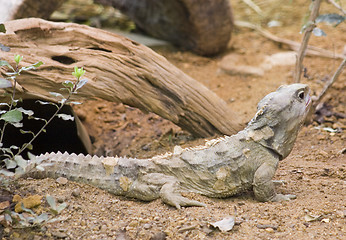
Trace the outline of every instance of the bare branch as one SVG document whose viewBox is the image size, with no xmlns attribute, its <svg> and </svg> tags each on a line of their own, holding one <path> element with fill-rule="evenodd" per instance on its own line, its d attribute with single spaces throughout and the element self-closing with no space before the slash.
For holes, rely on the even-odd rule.
<svg viewBox="0 0 346 240">
<path fill-rule="evenodd" d="M 298 52 L 294 76 L 295 82 L 300 82 L 302 70 L 303 68 L 303 61 L 307 46 L 308 46 L 309 39 L 313 30 L 316 26 L 315 24 L 315 20 L 319 14 L 319 10 L 321 2 L 321 0 L 313 0 L 313 5 L 309 19 L 309 24 L 305 30 L 304 33 L 303 39 Z"/>
<path fill-rule="evenodd" d="M 338 78 L 344 68 L 346 64 L 346 58 L 344 58 L 344 59 L 341 63 L 331 79 L 326 83 L 323 89 L 317 98 L 313 103 L 313 108 L 316 108 L 317 106 L 325 95 L 326 93 L 332 85 Z"/>
<path fill-rule="evenodd" d="M 301 44 L 298 42 L 291 40 L 283 38 L 281 38 L 273 34 L 257 25 L 255 25 L 251 23 L 243 21 L 235 21 L 235 26 L 249 28 L 258 31 L 258 33 L 267 38 L 273 41 L 278 43 L 287 45 L 289 48 L 295 51 L 299 50 Z M 345 56 L 342 54 L 338 54 L 328 50 L 321 48 L 309 45 L 308 44 L 305 54 L 311 56 L 315 56 L 331 58 L 336 59 L 343 59 Z"/>
<path fill-rule="evenodd" d="M 327 1 L 333 5 L 343 13 L 343 15 L 346 15 L 346 11 L 339 5 L 333 0 L 329 0 Z"/>
</svg>

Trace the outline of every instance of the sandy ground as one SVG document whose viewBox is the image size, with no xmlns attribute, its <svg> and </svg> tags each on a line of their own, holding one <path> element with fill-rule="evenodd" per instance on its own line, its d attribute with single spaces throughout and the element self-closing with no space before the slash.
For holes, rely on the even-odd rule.
<svg viewBox="0 0 346 240">
<path fill-rule="evenodd" d="M 43 196 L 49 194 L 56 197 L 60 202 L 65 202 L 69 205 L 58 217 L 57 221 L 38 228 L 29 230 L 1 228 L 3 239 L 138 239 L 336 239 L 346 239 L 345 181 L 346 161 L 345 155 L 346 125 L 346 116 L 345 71 L 323 101 L 332 107 L 322 124 L 315 122 L 303 127 L 292 152 L 279 166 L 275 179 L 284 181 L 283 185 L 277 187 L 277 192 L 297 195 L 297 199 L 288 202 L 276 203 L 258 203 L 251 192 L 225 199 L 214 199 L 192 194 L 186 194 L 191 198 L 207 203 L 207 207 L 190 207 L 177 210 L 164 204 L 159 200 L 147 203 L 116 196 L 90 186 L 69 182 L 62 185 L 51 179 L 36 180 L 30 179 L 20 180 L 13 191 L 23 196 L 37 194 Z M 238 115 L 244 124 L 249 121 L 256 111 L 256 104 L 261 98 L 281 85 L 293 82 L 292 74 L 295 66 L 279 66 L 265 72 L 263 76 L 252 76 L 241 74 L 231 75 L 220 72 L 219 64 L 225 56 L 231 54 L 239 56 L 237 64 L 256 66 L 263 60 L 264 56 L 288 50 L 249 30 L 236 29 L 228 51 L 220 56 L 209 58 L 199 56 L 172 48 L 161 48 L 156 50 L 179 68 L 217 93 Z M 84 123 L 95 140 L 94 145 L 95 154 L 104 155 L 114 155 L 138 157 L 148 157 L 172 150 L 175 145 L 191 146 L 203 143 L 204 139 L 197 139 L 173 124 L 153 114 L 146 114 L 127 106 L 99 101 L 88 101 L 76 110 L 84 119 Z M 301 81 L 310 85 L 313 94 L 319 93 L 325 83 L 325 78 L 334 72 L 340 61 L 317 57 L 307 57 L 304 63 L 309 77 Z M 344 23 L 337 28 L 324 26 L 328 36 L 324 38 L 312 37 L 311 44 L 342 53 L 346 40 Z M 285 20 L 282 27 L 269 30 L 281 37 L 299 41 L 302 36 L 298 34 L 303 13 Z M 224 233 L 210 227 L 210 223 L 233 215 L 236 207 L 236 224 L 232 230 Z M 323 127 L 336 128 L 337 132 L 325 131 Z M 46 211 L 47 204 L 43 203 L 39 211 Z"/>
</svg>

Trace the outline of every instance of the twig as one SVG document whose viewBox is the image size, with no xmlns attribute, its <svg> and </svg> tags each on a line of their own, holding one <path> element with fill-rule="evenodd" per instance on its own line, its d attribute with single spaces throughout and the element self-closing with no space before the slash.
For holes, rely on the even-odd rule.
<svg viewBox="0 0 346 240">
<path fill-rule="evenodd" d="M 325 95 L 328 90 L 332 85 L 338 78 L 344 68 L 346 64 L 346 58 L 344 58 L 344 59 L 341 63 L 331 79 L 326 83 L 323 89 L 316 99 L 313 103 L 312 107 L 314 108 L 318 107 L 317 106 Z"/>
<path fill-rule="evenodd" d="M 265 37 L 273 41 L 278 43 L 287 45 L 289 48 L 295 51 L 298 51 L 300 47 L 300 43 L 297 42 L 292 40 L 281 38 L 273 34 L 257 25 L 255 25 L 251 23 L 243 21 L 235 21 L 235 26 L 249 28 L 255 30 L 260 34 Z M 336 59 L 343 59 L 345 56 L 341 54 L 336 54 L 333 52 L 328 50 L 313 46 L 307 45 L 306 55 L 324 57 Z"/>
<path fill-rule="evenodd" d="M 316 26 L 315 24 L 315 20 L 319 14 L 319 7 L 320 9 L 321 0 L 313 0 L 313 5 L 309 19 L 308 25 L 305 30 L 304 33 L 303 39 L 298 52 L 295 70 L 294 76 L 295 82 L 300 82 L 302 70 L 303 68 L 303 61 L 306 50 L 308 45 L 309 39 L 313 30 Z"/>
<path fill-rule="evenodd" d="M 329 2 L 342 12 L 345 16 L 346 15 L 346 11 L 339 5 L 333 0 L 328 0 L 328 2 Z"/>
<path fill-rule="evenodd" d="M 252 0 L 243 0 L 243 2 L 249 6 L 251 8 L 258 14 L 261 16 L 265 15 L 263 13 L 263 12 L 259 6 L 255 4 Z"/>
</svg>

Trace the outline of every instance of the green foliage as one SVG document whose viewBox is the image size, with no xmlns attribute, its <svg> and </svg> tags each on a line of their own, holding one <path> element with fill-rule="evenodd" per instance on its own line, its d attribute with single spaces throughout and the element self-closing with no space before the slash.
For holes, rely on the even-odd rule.
<svg viewBox="0 0 346 240">
<path fill-rule="evenodd" d="M 59 213 L 68 206 L 67 205 L 66 203 L 63 203 L 59 205 L 57 205 L 55 200 L 52 196 L 48 195 L 46 197 L 47 202 L 50 206 L 50 211 L 55 215 L 61 214 Z"/>
<path fill-rule="evenodd" d="M 6 33 L 6 29 L 4 24 L 2 22 L 0 25 L 0 33 Z"/>
<path fill-rule="evenodd" d="M 75 78 L 75 81 L 65 81 L 63 84 L 63 89 L 67 91 L 67 96 L 56 92 L 50 92 L 51 95 L 57 98 L 58 104 L 38 100 L 37 102 L 42 105 L 50 104 L 56 107 L 56 110 L 49 120 L 35 117 L 33 111 L 25 109 L 21 107 L 16 107 L 18 102 L 22 99 L 15 99 L 17 79 L 15 78 L 23 72 L 35 70 L 44 63 L 41 61 L 27 66 L 21 67 L 19 66 L 23 59 L 23 56 L 19 55 L 14 56 L 15 67 L 4 60 L 0 60 L 0 67 L 6 67 L 10 71 L 5 73 L 6 78 L 0 78 L 0 88 L 4 89 L 11 98 L 9 103 L 0 103 L 0 107 L 4 108 L 0 110 L 0 121 L 4 122 L 0 132 L 0 185 L 5 183 L 4 177 L 13 177 L 17 178 L 31 169 L 35 167 L 40 169 L 44 168 L 29 153 L 29 158 L 31 159 L 30 166 L 28 165 L 28 161 L 24 160 L 21 154 L 25 149 L 32 150 L 33 148 L 32 142 L 37 138 L 39 134 L 46 131 L 47 125 L 51 122 L 53 118 L 58 117 L 66 121 L 69 120 L 74 120 L 74 117 L 66 114 L 59 114 L 60 111 L 65 104 L 77 104 L 79 103 L 70 101 L 71 94 L 77 94 L 78 90 L 87 83 L 87 79 L 81 79 L 86 71 L 82 68 L 75 67 L 72 74 Z M 31 140 L 21 146 L 16 146 L 4 147 L 3 143 L 5 130 L 8 123 L 18 128 L 22 134 L 31 134 L 32 136 Z M 30 119 L 38 120 L 43 122 L 41 129 L 35 133 L 29 130 L 24 130 L 22 121 L 23 119 L 23 115 L 25 115 Z M 58 207 L 52 207 L 53 210 L 57 212 L 61 211 L 62 206 Z"/>
<path fill-rule="evenodd" d="M 334 25 L 334 27 L 338 26 L 341 22 L 342 23 L 346 18 L 345 16 L 338 15 L 340 14 L 330 13 L 332 14 L 327 14 L 319 15 L 316 19 L 316 23 L 324 22 L 330 24 Z"/>
<path fill-rule="evenodd" d="M 33 210 L 27 208 L 26 209 L 22 203 L 21 207 L 24 213 L 17 213 L 13 211 L 6 210 L 4 213 L 4 218 L 6 225 L 11 226 L 14 228 L 26 228 L 39 227 L 46 223 L 50 223 L 55 221 L 58 220 L 54 217 L 59 214 L 66 208 L 67 204 L 63 203 L 58 206 L 56 204 L 56 200 L 52 197 L 48 195 L 47 194 L 46 199 L 46 200 L 49 206 L 50 206 L 49 211 L 54 215 L 51 215 L 46 212 L 41 213 L 40 215 L 36 214 Z"/>
</svg>

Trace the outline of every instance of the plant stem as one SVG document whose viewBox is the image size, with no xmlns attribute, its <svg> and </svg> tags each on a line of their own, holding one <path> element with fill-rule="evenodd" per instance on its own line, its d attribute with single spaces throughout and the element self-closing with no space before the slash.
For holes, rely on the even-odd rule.
<svg viewBox="0 0 346 240">
<path fill-rule="evenodd" d="M 13 90 L 12 93 L 10 106 L 8 111 L 11 111 L 13 107 L 13 105 L 16 89 L 16 82 L 17 82 L 15 77 L 14 78 Z M 5 129 L 8 123 L 8 122 L 5 121 L 3 127 L 1 131 L 0 142 L 1 143 L 2 143 L 4 135 Z M 16 75 L 15 76 L 17 76 L 18 74 L 18 64 L 16 67 L 16 72 L 15 70 Z"/>
<path fill-rule="evenodd" d="M 299 83 L 301 78 L 301 74 L 303 69 L 303 61 L 305 53 L 309 40 L 310 37 L 313 30 L 316 26 L 315 24 L 315 20 L 319 14 L 319 10 L 321 2 L 321 0 L 311 0 L 313 1 L 313 5 L 309 19 L 310 25 L 305 29 L 303 39 L 299 49 L 298 52 L 294 76 L 295 82 Z"/>
<path fill-rule="evenodd" d="M 21 147 L 16 155 L 20 155 L 29 145 L 31 145 L 34 140 L 39 136 L 46 127 L 55 117 L 65 104 L 66 103 L 68 102 L 71 96 L 76 90 L 78 84 L 80 80 L 80 78 L 79 77 L 71 90 L 69 90 L 69 94 L 65 101 L 61 103 L 61 104 L 57 110 L 51 117 L 44 125 L 33 137 L 29 142 L 25 144 Z"/>
<path fill-rule="evenodd" d="M 344 59 L 341 63 L 331 79 L 326 83 L 323 89 L 316 99 L 313 104 L 313 106 L 315 109 L 325 95 L 326 93 L 332 85 L 338 78 L 344 68 L 346 64 L 346 58 L 344 58 Z"/>
<path fill-rule="evenodd" d="M 66 99 L 64 103 L 61 103 L 61 104 L 54 114 L 51 117 L 43 126 L 33 137 L 28 143 L 26 143 L 21 147 L 16 155 L 20 155 L 28 146 L 32 144 L 32 143 L 44 130 L 47 126 L 55 117 L 65 104 L 70 99 L 71 95 L 71 92 L 68 97 Z"/>
<path fill-rule="evenodd" d="M 333 0 L 328 0 L 328 2 L 329 2 L 342 12 L 345 16 L 346 15 L 346 11 L 339 5 Z"/>
</svg>

